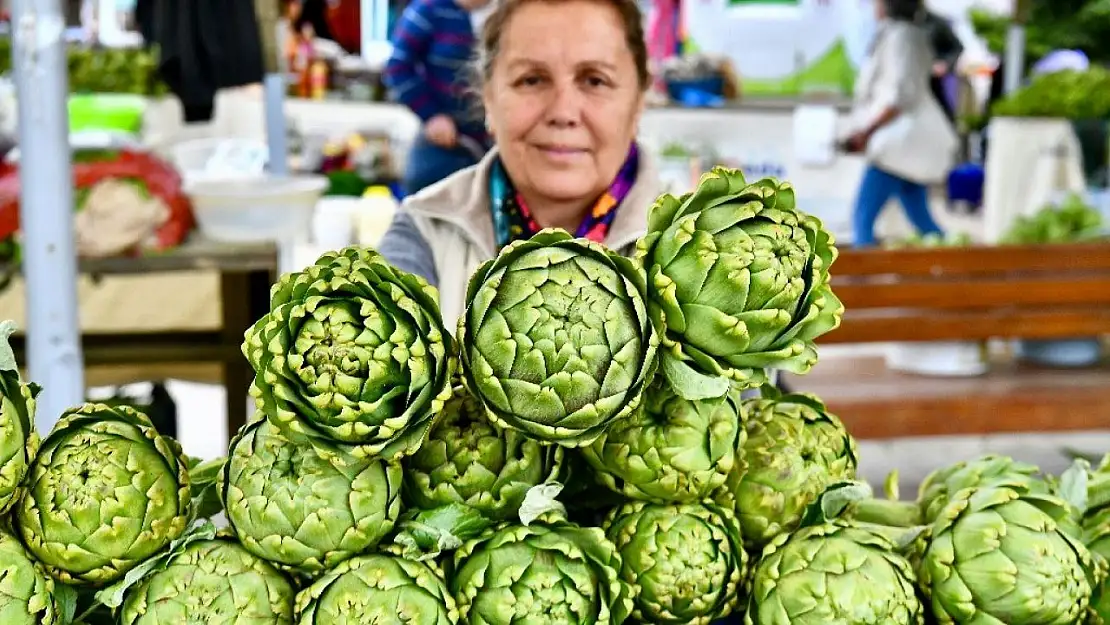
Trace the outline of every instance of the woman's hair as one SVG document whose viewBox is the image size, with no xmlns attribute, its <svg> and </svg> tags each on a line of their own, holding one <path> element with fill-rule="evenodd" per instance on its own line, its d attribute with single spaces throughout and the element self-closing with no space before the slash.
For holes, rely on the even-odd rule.
<svg viewBox="0 0 1110 625">
<path fill-rule="evenodd" d="M 492 69 L 500 50 L 500 44 L 504 31 L 513 15 L 523 6 L 532 2 L 546 2 L 556 4 L 566 0 L 495 0 L 496 4 L 484 22 L 477 43 L 477 52 L 475 78 L 482 82 L 488 81 L 492 73 Z M 625 34 L 625 41 L 633 56 L 640 86 L 645 89 L 651 84 L 651 76 L 648 64 L 648 55 L 643 27 L 643 16 L 636 0 L 591 0 L 598 4 L 611 6 L 618 12 Z"/>
<path fill-rule="evenodd" d="M 924 16 L 925 9 L 923 0 L 881 0 L 884 4 L 886 12 L 887 18 L 891 20 L 915 22 L 920 20 Z"/>
</svg>

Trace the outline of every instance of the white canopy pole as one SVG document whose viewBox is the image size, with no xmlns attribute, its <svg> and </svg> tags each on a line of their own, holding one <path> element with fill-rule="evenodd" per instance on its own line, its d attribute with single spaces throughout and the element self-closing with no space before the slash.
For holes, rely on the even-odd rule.
<svg viewBox="0 0 1110 625">
<path fill-rule="evenodd" d="M 1004 58 L 1003 91 L 1007 94 L 1013 93 L 1021 87 L 1024 76 L 1025 50 L 1025 25 L 1028 20 L 1031 7 L 1029 0 L 1016 0 L 1012 21 L 1008 28 Z"/>
<path fill-rule="evenodd" d="M 72 171 L 68 131 L 68 88 L 64 16 L 60 0 L 15 0 L 13 8 L 13 59 L 18 104 L 23 272 L 26 283 L 29 378 L 45 388 L 39 399 L 36 422 L 41 431 L 49 431 L 65 409 L 83 403 L 85 393 L 77 295 L 77 263 L 74 238 Z"/>
<path fill-rule="evenodd" d="M 274 0 L 255 0 L 254 5 L 261 40 L 265 75 L 263 83 L 264 113 L 269 158 L 268 163 L 270 172 L 276 175 L 284 175 L 288 174 L 286 124 L 284 112 L 285 90 L 286 86 L 282 51 L 285 35 L 278 2 Z"/>
</svg>

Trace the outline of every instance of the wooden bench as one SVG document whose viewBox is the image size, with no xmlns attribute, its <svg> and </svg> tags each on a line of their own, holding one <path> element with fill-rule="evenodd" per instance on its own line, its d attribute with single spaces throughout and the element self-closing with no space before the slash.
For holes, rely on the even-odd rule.
<svg viewBox="0 0 1110 625">
<path fill-rule="evenodd" d="M 1068 245 L 909 249 L 844 249 L 833 267 L 833 286 L 846 308 L 842 326 L 819 340 L 819 345 L 938 341 L 985 341 L 992 338 L 1055 339 L 1110 335 L 1110 243 Z M 1110 427 L 1110 367 L 1060 371 L 1022 365 L 1011 360 L 993 363 L 991 373 L 977 378 L 947 379 L 898 373 L 884 368 L 881 356 L 825 358 L 809 376 L 789 376 L 790 386 L 820 394 L 860 438 L 1101 429 Z"/>
<path fill-rule="evenodd" d="M 867 249 L 843 251 L 833 267 L 833 289 L 847 307 L 842 326 L 820 340 L 824 343 L 844 343 L 909 341 L 978 340 L 993 338 L 1050 339 L 1110 334 L 1110 243 L 1078 245 L 1014 246 L 896 250 Z"/>
</svg>

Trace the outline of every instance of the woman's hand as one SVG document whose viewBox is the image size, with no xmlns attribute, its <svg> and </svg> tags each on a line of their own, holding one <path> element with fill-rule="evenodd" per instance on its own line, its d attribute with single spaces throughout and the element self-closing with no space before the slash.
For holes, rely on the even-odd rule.
<svg viewBox="0 0 1110 625">
<path fill-rule="evenodd" d="M 845 144 L 848 153 L 855 154 L 863 153 L 866 149 L 867 145 L 872 133 L 868 130 L 862 130 L 852 134 L 845 140 Z"/>
<path fill-rule="evenodd" d="M 451 148 L 455 146 L 457 142 L 457 128 L 454 121 L 450 116 L 443 114 L 438 114 L 428 119 L 424 125 L 424 135 L 430 142 L 438 146 L 446 148 Z"/>
</svg>

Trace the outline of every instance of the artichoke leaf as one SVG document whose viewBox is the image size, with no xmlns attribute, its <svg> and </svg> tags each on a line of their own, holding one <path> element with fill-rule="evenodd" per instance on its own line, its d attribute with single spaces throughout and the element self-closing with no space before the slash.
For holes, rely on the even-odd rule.
<svg viewBox="0 0 1110 625">
<path fill-rule="evenodd" d="M 700 373 L 679 357 L 675 356 L 667 349 L 662 355 L 661 362 L 662 370 L 672 389 L 683 398 L 692 401 L 722 397 L 727 394 L 732 385 L 731 381 L 723 376 L 713 376 Z"/>
<path fill-rule="evenodd" d="M 167 549 L 128 571 L 120 580 L 98 591 L 95 595 L 96 600 L 101 604 L 112 609 L 117 609 L 122 605 L 127 594 L 130 589 L 158 571 L 162 570 L 193 543 L 198 541 L 211 540 L 216 537 L 217 530 L 210 521 L 201 521 L 180 537 L 171 542 Z"/>
<path fill-rule="evenodd" d="M 445 552 L 452 551 L 462 546 L 465 541 L 480 535 L 494 525 L 493 521 L 485 517 L 479 510 L 461 503 L 449 503 L 430 510 L 410 510 L 404 513 L 397 524 L 399 530 L 393 538 L 393 542 L 402 548 L 401 556 L 414 561 L 422 561 L 435 559 Z"/>
</svg>

